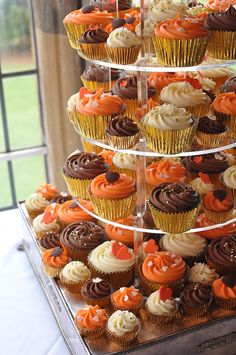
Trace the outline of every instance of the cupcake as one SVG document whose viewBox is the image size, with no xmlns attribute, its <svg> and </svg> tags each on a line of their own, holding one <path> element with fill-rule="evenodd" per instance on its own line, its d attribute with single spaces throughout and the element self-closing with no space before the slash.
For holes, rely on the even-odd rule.
<svg viewBox="0 0 236 355">
<path fill-rule="evenodd" d="M 159 250 L 159 247 L 155 239 L 149 239 L 149 240 L 144 242 L 143 245 L 143 259 L 145 259 L 148 255 L 152 254 L 156 254 Z"/>
<path fill-rule="evenodd" d="M 217 223 L 221 223 L 225 222 L 231 218 L 233 210 L 233 204 L 226 190 L 222 189 L 216 189 L 204 196 L 203 201 L 203 206 L 204 212 L 207 218 L 213 222 Z"/>
<path fill-rule="evenodd" d="M 39 240 L 39 245 L 42 252 L 42 253 L 50 249 L 57 247 L 61 247 L 60 238 L 60 233 L 54 232 L 46 232 Z"/>
<path fill-rule="evenodd" d="M 150 21 L 154 21 L 155 23 L 159 23 L 166 20 L 170 20 L 176 18 L 176 16 L 181 15 L 186 15 L 187 11 L 187 7 L 185 3 L 181 1 L 177 2 L 173 0 L 167 0 L 169 1 L 164 0 L 161 0 L 157 1 L 151 1 L 149 7 L 150 14 L 149 15 Z"/>
<path fill-rule="evenodd" d="M 220 88 L 220 91 L 221 93 L 234 92 L 236 91 L 236 76 L 231 76 L 233 77 L 228 78 Z"/>
<path fill-rule="evenodd" d="M 60 226 L 58 222 L 56 217 L 52 215 L 49 211 L 48 211 L 41 214 L 34 218 L 33 223 L 33 229 L 36 235 L 36 238 L 39 239 L 47 232 L 59 232 L 60 228 Z"/>
<path fill-rule="evenodd" d="M 222 12 L 227 10 L 230 5 L 236 5 L 236 0 L 208 0 L 204 5 L 207 10 L 212 13 L 218 12 Z"/>
<path fill-rule="evenodd" d="M 37 193 L 33 193 L 26 198 L 25 203 L 25 207 L 31 219 L 33 219 L 37 216 L 41 214 L 42 214 L 45 209 L 49 204 L 49 201 L 41 195 L 42 194 L 35 192 Z"/>
<path fill-rule="evenodd" d="M 151 322 L 158 326 L 162 325 L 166 325 L 174 322 L 179 315 L 177 303 L 173 297 L 172 298 L 173 293 L 172 289 L 164 286 L 161 286 L 158 290 L 152 293 L 148 298 L 146 302 L 146 308 L 148 316 Z"/>
<path fill-rule="evenodd" d="M 173 72 L 159 72 L 157 73 L 153 73 L 148 76 L 148 81 L 149 85 L 155 88 L 158 95 L 158 97 L 160 93 L 163 88 L 172 83 L 177 82 L 181 82 L 185 81 L 185 76 L 179 73 Z"/>
<path fill-rule="evenodd" d="M 148 199 L 148 203 L 156 228 L 160 229 L 165 232 L 172 233 L 182 233 L 192 228 L 194 225 L 201 207 L 201 200 L 200 196 L 191 186 L 181 183 L 165 183 L 154 188 L 151 192 L 150 198 Z"/>
<path fill-rule="evenodd" d="M 133 147 L 138 143 L 140 136 L 140 130 L 137 124 L 131 119 L 126 116 L 123 116 L 119 115 L 113 118 L 108 123 L 106 131 L 106 134 L 108 142 L 109 145 L 115 148 L 122 149 L 128 149 Z"/>
<path fill-rule="evenodd" d="M 55 247 L 46 251 L 42 254 L 43 269 L 47 276 L 55 278 L 59 277 L 59 275 L 61 271 L 66 264 L 70 262 L 70 259 L 66 253 L 63 249 L 59 247 Z"/>
<path fill-rule="evenodd" d="M 94 277 L 96 278 L 90 278 L 90 279 L 86 281 L 81 290 L 81 293 L 86 303 L 93 306 L 97 305 L 100 307 L 105 307 L 109 305 L 111 300 L 112 287 L 109 283 L 109 282 L 98 277 Z"/>
<path fill-rule="evenodd" d="M 79 45 L 78 54 L 82 53 L 82 55 L 89 59 L 96 60 L 102 60 L 106 58 L 105 44 L 108 37 L 108 33 L 104 31 L 101 27 L 97 27 L 93 28 L 90 28 L 83 33 L 80 37 L 79 41 Z"/>
<path fill-rule="evenodd" d="M 131 31 L 124 27 L 120 27 L 112 31 L 109 36 L 106 43 L 106 52 L 109 59 L 112 63 L 121 64 L 132 64 L 137 60 L 141 46 L 141 43 L 138 37 Z"/>
<path fill-rule="evenodd" d="M 170 287 L 173 288 L 175 294 L 177 294 L 182 290 L 184 286 L 186 269 L 186 265 L 182 257 L 176 255 L 170 252 L 162 251 L 155 254 L 151 254 L 146 257 L 142 265 L 140 266 L 139 271 L 140 281 L 142 289 L 144 290 L 146 295 L 150 295 L 154 291 L 158 290 L 162 286 Z"/>
<path fill-rule="evenodd" d="M 106 163 L 107 164 L 109 165 L 110 169 L 113 169 L 113 158 L 115 154 L 115 151 L 107 150 L 106 151 L 105 149 L 101 151 L 98 155 L 102 156 Z"/>
<path fill-rule="evenodd" d="M 216 88 L 216 84 L 214 80 L 210 78 L 203 74 L 203 75 L 198 73 L 197 75 L 194 71 L 193 73 L 189 73 L 190 77 L 194 77 L 193 78 L 198 80 L 200 85 L 201 85 L 204 92 L 209 93 L 213 96 Z"/>
<path fill-rule="evenodd" d="M 223 12 L 219 12 L 209 13 L 205 21 L 204 27 L 208 30 L 210 34 L 209 41 L 207 48 L 207 53 L 210 57 L 227 60 L 236 59 L 236 9 L 231 5 Z"/>
<path fill-rule="evenodd" d="M 133 281 L 133 275 L 135 259 L 134 255 L 133 250 L 128 248 L 124 245 L 115 241 L 106 241 L 98 246 L 92 251 L 88 257 L 88 265 L 93 277 L 98 277 L 106 280 L 115 288 L 119 288 L 128 284 Z"/>
<path fill-rule="evenodd" d="M 158 106 L 158 103 L 151 98 L 149 98 L 147 103 L 140 107 L 140 108 L 138 107 L 135 112 L 135 117 L 133 118 L 139 125 L 141 120 L 146 114 L 157 106 Z"/>
<path fill-rule="evenodd" d="M 236 165 L 234 165 L 226 169 L 222 174 L 222 181 L 230 196 L 233 201 L 235 202 L 236 198 Z"/>
<path fill-rule="evenodd" d="M 200 177 L 197 177 L 189 182 L 189 185 L 193 187 L 201 196 L 205 195 L 214 190 L 214 184 L 212 184 L 210 179 L 209 175 L 200 172 L 198 175 Z"/>
<path fill-rule="evenodd" d="M 58 216 L 59 222 L 62 226 L 64 228 L 68 225 L 77 221 L 79 221 L 84 220 L 89 221 L 93 219 L 93 217 L 86 212 L 80 207 L 76 201 L 67 201 L 61 205 L 60 206 L 58 210 Z M 86 209 L 92 212 L 93 212 L 93 208 L 91 202 L 85 200 L 79 199 L 78 198 L 78 202 L 83 205 Z"/>
<path fill-rule="evenodd" d="M 125 14 L 129 11 L 131 10 L 132 1 L 128 0 L 118 0 L 118 3 L 109 1 L 110 0 L 93 0 L 89 3 L 92 5 L 97 8 L 101 11 L 108 11 L 106 12 L 111 13 L 115 16 L 117 16 L 117 10 L 120 17 L 121 16 Z M 118 4 L 118 9 L 117 7 Z"/>
<path fill-rule="evenodd" d="M 96 339 L 100 337 L 104 334 L 106 328 L 107 318 L 107 314 L 105 309 L 101 309 L 98 305 L 94 306 L 88 306 L 78 310 L 75 317 L 75 324 L 79 331 L 82 336 L 87 339 Z"/>
<path fill-rule="evenodd" d="M 88 89 L 92 91 L 95 91 L 101 88 L 102 88 L 106 91 L 110 90 L 114 84 L 116 80 L 118 80 L 122 74 L 122 71 L 117 69 L 109 68 L 94 64 L 93 64 L 86 68 L 81 76 L 81 80 L 84 86 Z"/>
<path fill-rule="evenodd" d="M 211 269 L 207 264 L 201 263 L 195 263 L 194 266 L 193 266 L 190 268 L 188 278 L 189 282 L 195 283 L 199 283 L 209 285 L 211 285 L 215 279 L 216 280 L 218 277 L 218 276 L 214 269 Z"/>
<path fill-rule="evenodd" d="M 126 347 L 133 343 L 137 336 L 139 332 L 141 327 L 140 322 L 138 319 L 132 312 L 118 310 L 115 312 L 109 317 L 107 325 L 107 334 L 110 339 L 110 340 L 119 345 L 122 346 Z"/>
<path fill-rule="evenodd" d="M 136 165 L 136 156 L 133 154 L 126 153 L 120 152 L 116 152 L 113 158 L 113 164 L 114 170 L 119 172 L 121 174 L 125 174 L 133 179 L 137 180 L 136 179 L 137 170 Z"/>
<path fill-rule="evenodd" d="M 61 236 L 60 241 L 62 246 L 69 256 L 74 260 L 79 260 L 86 264 L 87 262 L 87 258 L 90 252 L 100 244 L 104 235 L 104 231 L 103 228 L 90 221 L 78 221 L 78 222 L 71 224 L 64 229 Z"/>
<path fill-rule="evenodd" d="M 136 200 L 136 190 L 135 183 L 130 177 L 125 174 L 120 174 L 109 170 L 106 174 L 101 174 L 94 178 L 91 183 L 89 188 L 90 198 L 94 209 L 97 214 L 102 217 L 109 220 L 115 220 L 129 216 L 133 211 L 135 206 Z"/>
<path fill-rule="evenodd" d="M 196 134 L 196 139 L 199 145 L 203 147 L 204 148 L 213 148 L 218 147 L 224 144 L 226 138 L 227 132 L 227 128 L 222 120 L 214 118 L 212 118 L 208 116 L 203 116 L 205 117 L 200 118 L 197 129 Z"/>
<path fill-rule="evenodd" d="M 50 200 L 50 203 L 62 204 L 67 201 L 72 200 L 72 196 L 71 196 L 66 192 L 60 192 L 60 193 L 55 196 L 55 197 Z"/>
<path fill-rule="evenodd" d="M 181 256 L 188 264 L 192 264 L 196 261 L 198 261 L 202 259 L 206 245 L 205 239 L 198 235 L 193 233 L 183 233 L 181 234 L 165 234 L 161 239 L 159 244 L 163 250 L 168 251 L 177 255 Z"/>
<path fill-rule="evenodd" d="M 209 285 L 201 284 L 190 284 L 184 289 L 180 297 L 182 306 L 184 310 L 187 314 L 195 317 L 199 317 L 203 316 L 207 313 L 210 306 L 212 302 L 212 293 L 211 288 Z"/>
<path fill-rule="evenodd" d="M 68 39 L 72 48 L 77 49 L 79 48 L 79 40 L 81 35 L 92 26 L 99 25 L 104 26 L 113 20 L 113 16 L 106 11 L 100 11 L 95 7 L 91 5 L 84 5 L 81 9 L 70 12 L 64 19 L 63 22 L 65 29 L 67 33 Z"/>
<path fill-rule="evenodd" d="M 212 285 L 213 291 L 214 296 L 216 304 L 221 308 L 226 309 L 228 310 L 233 309 L 236 307 L 236 279 L 235 274 L 233 274 L 228 276 L 224 276 L 215 280 Z"/>
<path fill-rule="evenodd" d="M 203 60 L 208 42 L 208 33 L 202 21 L 195 18 L 178 16 L 171 20 L 167 20 L 163 21 L 156 26 L 154 33 L 153 42 L 156 55 L 158 62 L 163 65 L 168 66 L 184 67 L 185 66 L 192 66 L 200 64 Z"/>
<path fill-rule="evenodd" d="M 197 233 L 203 237 L 210 239 L 214 239 L 220 237 L 224 237 L 232 234 L 236 232 L 236 223 L 232 223 L 222 226 L 224 227 L 219 227 L 206 230 L 205 229 L 206 227 L 210 227 L 214 225 L 215 225 L 215 223 L 210 221 L 205 215 L 203 212 L 198 218 L 195 227 L 198 228 L 203 228 L 204 230 Z"/>
<path fill-rule="evenodd" d="M 76 293 L 80 292 L 81 288 L 86 281 L 90 278 L 90 272 L 88 268 L 82 262 L 78 261 L 72 261 L 63 267 L 63 268 L 60 273 L 60 280 L 63 286 L 64 285 L 71 293 Z"/>
<path fill-rule="evenodd" d="M 42 195 L 46 200 L 51 201 L 51 199 L 55 198 L 58 194 L 58 189 L 52 184 L 43 184 L 45 185 L 41 185 L 37 188 L 36 193 L 38 193 Z"/>
<path fill-rule="evenodd" d="M 215 269 L 218 274 L 223 275 L 228 275 L 235 271 L 236 267 L 236 238 L 235 234 L 230 236 L 227 236 L 223 238 L 219 237 L 212 240 L 207 249 L 206 259 L 207 263 L 210 267 Z"/>
<path fill-rule="evenodd" d="M 223 93 L 217 96 L 213 102 L 212 106 L 215 112 L 216 117 L 220 118 L 218 119 L 223 119 L 225 123 L 229 128 L 228 136 L 231 138 L 235 139 L 236 137 L 236 93 L 234 92 L 230 92 L 226 93 Z"/>
<path fill-rule="evenodd" d="M 134 11 L 133 12 L 133 16 L 132 13 L 126 13 L 124 17 L 123 18 L 119 17 L 114 18 L 111 23 L 108 24 L 105 28 L 105 29 L 109 34 L 116 29 L 121 27 L 125 28 L 134 33 L 136 32 L 135 30 L 140 21 L 140 16 L 138 12 Z"/>
<path fill-rule="evenodd" d="M 129 287 L 122 287 L 118 290 L 113 293 L 111 297 L 112 304 L 114 309 L 117 310 L 122 310 L 122 311 L 126 310 L 130 311 L 136 315 L 138 315 L 143 303 L 143 297 L 140 291 L 133 286 Z"/>
<path fill-rule="evenodd" d="M 134 242 L 134 231 L 129 229 L 127 229 L 113 225 L 109 224 L 106 224 L 105 231 L 105 233 L 108 239 L 123 243 L 124 244 L 132 247 Z M 117 220 L 116 222 L 123 225 L 131 226 L 133 227 L 135 223 L 135 216 L 131 215 L 127 217 L 122 219 Z"/>
<path fill-rule="evenodd" d="M 217 68 L 212 68 L 200 71 L 199 72 L 200 75 L 208 78 L 214 80 L 215 84 L 216 82 L 215 92 L 218 93 L 222 85 L 230 76 L 235 75 L 235 71 L 230 67 L 221 67 Z M 211 62 L 217 64 L 218 61 L 216 60 L 211 59 Z"/>
<path fill-rule="evenodd" d="M 89 153 L 81 152 L 77 150 L 68 157 L 65 163 L 64 167 L 62 171 L 62 175 L 67 185 L 68 190 L 71 195 L 80 198 L 89 199 L 88 191 L 88 187 L 94 177 L 108 171 L 109 167 L 105 162 L 102 156 L 93 153 Z"/>
</svg>

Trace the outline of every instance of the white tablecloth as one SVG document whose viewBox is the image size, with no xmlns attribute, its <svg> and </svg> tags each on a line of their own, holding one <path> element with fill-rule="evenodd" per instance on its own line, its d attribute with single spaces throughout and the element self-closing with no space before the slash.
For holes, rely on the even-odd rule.
<svg viewBox="0 0 236 355">
<path fill-rule="evenodd" d="M 21 224 L 21 218 L 18 210 L 13 210 L 0 213 L 0 276 L 0 354 L 5 355 L 68 355 L 69 352 L 52 313 L 45 296 L 36 278 L 24 251 L 18 251 L 17 247 L 20 243 L 23 237 L 23 230 Z"/>
</svg>

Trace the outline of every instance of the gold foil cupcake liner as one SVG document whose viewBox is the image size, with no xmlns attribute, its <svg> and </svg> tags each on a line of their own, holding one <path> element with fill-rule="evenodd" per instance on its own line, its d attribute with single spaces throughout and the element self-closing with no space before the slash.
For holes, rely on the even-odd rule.
<svg viewBox="0 0 236 355">
<path fill-rule="evenodd" d="M 141 315 L 140 314 L 140 311 L 143 305 L 143 301 L 138 305 L 134 307 L 130 307 L 126 308 L 118 305 L 114 302 L 112 295 L 111 298 L 111 302 L 112 306 L 115 311 L 119 310 L 123 311 L 127 311 L 131 312 L 137 316 Z"/>
<path fill-rule="evenodd" d="M 106 47 L 105 45 L 107 55 L 109 59 L 112 63 L 119 64 L 127 65 L 128 64 L 133 64 L 137 60 L 140 50 L 141 46 L 135 46 L 128 48 L 113 48 L 106 45 Z"/>
<path fill-rule="evenodd" d="M 61 174 L 63 177 L 66 183 L 68 191 L 71 196 L 78 197 L 84 199 L 89 200 L 88 187 L 92 180 L 93 179 L 78 179 L 70 177 L 61 172 Z"/>
<path fill-rule="evenodd" d="M 227 130 L 224 132 L 217 134 L 208 134 L 197 130 L 196 133 L 196 139 L 199 145 L 205 148 L 215 148 L 223 145 L 228 134 Z"/>
<path fill-rule="evenodd" d="M 88 24 L 78 24 L 70 23 L 63 21 L 64 26 L 68 37 L 69 42 L 72 48 L 77 49 L 79 48 L 79 42 L 80 36 L 91 26 Z"/>
<path fill-rule="evenodd" d="M 90 153 L 94 153 L 98 154 L 104 149 L 91 143 L 82 138 L 81 137 L 81 141 L 83 148 L 84 151 Z"/>
<path fill-rule="evenodd" d="M 75 323 L 81 335 L 85 338 L 89 340 L 95 340 L 102 336 L 105 332 L 106 326 L 100 327 L 96 329 L 92 330 L 90 330 L 84 327 L 80 327 L 76 324 L 76 320 L 75 318 Z"/>
<path fill-rule="evenodd" d="M 148 54 L 155 53 L 155 51 L 152 39 L 151 37 L 143 37 L 142 40 L 142 48 L 144 52 L 144 53 Z"/>
<path fill-rule="evenodd" d="M 45 274 L 49 277 L 54 278 L 59 278 L 60 273 L 63 268 L 64 267 L 56 268 L 48 265 L 43 262 L 43 270 Z"/>
<path fill-rule="evenodd" d="M 215 303 L 221 308 L 228 310 L 232 310 L 232 309 L 236 308 L 236 296 L 235 298 L 227 299 L 222 298 L 218 297 L 214 294 L 214 291 L 213 291 Z"/>
<path fill-rule="evenodd" d="M 129 149 L 134 147 L 138 142 L 140 137 L 140 133 L 138 133 L 132 136 L 117 136 L 111 135 L 108 133 L 106 133 L 108 144 L 114 148 L 121 149 Z"/>
<path fill-rule="evenodd" d="M 108 220 L 115 221 L 119 219 L 127 217 L 133 213 L 136 203 L 136 193 L 134 193 L 126 198 L 118 199 L 114 200 L 110 199 L 105 199 L 93 196 L 90 192 L 90 199 L 92 203 L 95 213 L 101 217 Z"/>
<path fill-rule="evenodd" d="M 148 310 L 147 305 L 145 305 L 146 310 L 148 318 L 153 324 L 160 326 L 166 326 L 170 325 L 172 326 L 174 322 L 181 318 L 181 313 L 180 313 L 177 308 L 176 311 L 170 314 L 163 315 L 153 314 Z"/>
<path fill-rule="evenodd" d="M 199 213 L 201 208 L 201 203 L 200 203 L 194 208 L 189 211 L 183 212 L 169 213 L 161 211 L 160 211 L 153 206 L 149 199 L 147 200 L 150 210 L 151 214 L 153 218 L 156 228 L 160 229 L 165 232 L 169 233 L 178 234 L 185 232 L 189 230 L 194 226 Z"/>
<path fill-rule="evenodd" d="M 136 170 L 133 170 L 124 168 L 120 168 L 115 165 L 114 166 L 114 171 L 116 171 L 120 173 L 121 174 L 125 174 L 130 177 L 134 180 L 136 180 L 137 173 Z"/>
<path fill-rule="evenodd" d="M 154 151 L 165 154 L 175 154 L 184 151 L 188 150 L 192 143 L 197 126 L 197 121 L 192 124 L 191 127 L 181 130 L 160 130 L 152 126 L 146 125 L 141 122 L 141 127 L 143 134 L 146 138 L 148 147 Z"/>
<path fill-rule="evenodd" d="M 84 43 L 79 43 L 78 53 L 80 56 L 81 52 L 83 57 L 84 56 L 89 59 L 96 60 L 103 60 L 107 58 L 105 47 L 105 42 L 103 43 L 88 43 L 90 44 Z"/>
<path fill-rule="evenodd" d="M 153 36 L 152 38 L 155 51 L 158 62 L 163 65 L 168 66 L 174 66 L 178 67 L 193 66 L 200 64 L 203 61 L 207 46 L 208 40 L 208 36 L 192 39 L 172 39 Z"/>
<path fill-rule="evenodd" d="M 125 115 L 130 118 L 134 120 L 135 121 L 136 116 L 135 114 L 138 107 L 138 99 L 128 99 L 124 98 L 123 101 L 126 106 Z"/>
<path fill-rule="evenodd" d="M 190 306 L 183 304 L 185 303 L 181 303 L 182 305 L 182 307 L 187 314 L 196 317 L 201 317 L 205 315 L 208 311 L 211 305 L 212 301 L 212 299 L 208 302 L 208 304 L 202 305 Z"/>
<path fill-rule="evenodd" d="M 83 289 L 82 288 L 81 293 L 85 301 L 88 305 L 96 306 L 97 305 L 102 308 L 106 307 L 110 304 L 111 300 L 111 296 L 110 295 L 106 297 L 101 298 L 93 299 L 87 296 L 83 293 Z"/>
<path fill-rule="evenodd" d="M 109 330 L 107 326 L 106 328 L 106 332 L 109 338 L 115 343 L 120 346 L 125 347 L 129 346 L 130 344 L 134 342 L 141 328 L 141 324 L 139 320 L 138 323 L 136 327 L 131 331 L 125 333 L 123 336 L 119 336 Z"/>
<path fill-rule="evenodd" d="M 91 91 L 96 91 L 100 89 L 101 88 L 105 90 L 103 91 L 109 91 L 114 85 L 116 81 L 111 81 L 110 84 L 108 80 L 108 82 L 101 82 L 89 80 L 83 78 L 83 76 L 81 76 L 81 80 L 84 86 L 85 87 Z"/>
<path fill-rule="evenodd" d="M 75 293 L 80 293 L 82 287 L 85 282 L 86 281 L 74 282 L 70 282 L 66 280 L 65 279 L 62 275 L 61 271 L 59 275 L 59 276 L 61 284 L 69 290 L 70 292 Z"/>
<path fill-rule="evenodd" d="M 207 52 L 208 56 L 219 59 L 225 60 L 236 59 L 236 32 L 230 31 L 210 31 L 210 35 L 208 44 L 207 48 Z"/>
<path fill-rule="evenodd" d="M 227 221 L 232 218 L 233 208 L 227 211 L 218 212 L 210 210 L 203 206 L 204 211 L 205 215 L 211 222 L 218 223 L 222 223 Z"/>
</svg>

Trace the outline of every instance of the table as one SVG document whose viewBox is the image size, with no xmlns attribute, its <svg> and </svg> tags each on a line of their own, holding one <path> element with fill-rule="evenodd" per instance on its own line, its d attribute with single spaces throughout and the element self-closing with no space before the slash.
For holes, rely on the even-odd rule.
<svg viewBox="0 0 236 355">
<path fill-rule="evenodd" d="M 0 213 L 0 234 L 1 238 L 0 257 L 1 292 L 0 293 L 0 341 L 1 347 L 0 354 L 5 355 L 68 355 L 69 352 L 62 336 L 49 306 L 46 298 L 35 276 L 30 264 L 24 251 L 18 251 L 17 248 L 23 238 L 24 232 L 24 228 L 19 211 L 16 209 Z"/>
</svg>

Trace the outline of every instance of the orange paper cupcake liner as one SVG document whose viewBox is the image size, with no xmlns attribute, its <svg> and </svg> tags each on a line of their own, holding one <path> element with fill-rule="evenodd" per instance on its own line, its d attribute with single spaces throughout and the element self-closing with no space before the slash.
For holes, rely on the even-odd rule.
<svg viewBox="0 0 236 355">
<path fill-rule="evenodd" d="M 162 315 L 152 314 L 148 309 L 146 305 L 146 310 L 148 319 L 154 324 L 160 326 L 166 326 L 171 325 L 172 327 L 173 322 L 181 318 L 181 314 L 176 308 L 176 311 L 170 314 Z"/>
<path fill-rule="evenodd" d="M 82 287 L 85 282 L 86 281 L 76 282 L 70 282 L 64 279 L 62 275 L 62 273 L 59 274 L 61 284 L 67 288 L 70 292 L 75 293 L 80 293 Z"/>
<path fill-rule="evenodd" d="M 104 91 L 109 91 L 114 85 L 116 81 L 106 82 L 101 82 L 88 80 L 83 78 L 83 76 L 81 76 L 81 80 L 84 86 L 88 89 L 92 91 L 96 91 L 103 87 Z"/>
<path fill-rule="evenodd" d="M 126 347 L 133 343 L 139 332 L 141 328 L 141 326 L 140 321 L 137 326 L 133 329 L 135 330 L 126 333 L 122 336 L 119 336 L 109 330 L 107 326 L 106 330 L 107 334 L 110 339 L 115 343 L 118 345 L 125 347 Z"/>
<path fill-rule="evenodd" d="M 207 207 L 202 207 L 204 208 L 204 212 L 207 218 L 208 219 L 213 222 L 217 224 L 218 223 L 222 223 L 227 221 L 232 218 L 233 208 L 229 209 L 231 210 L 220 212 L 212 211 L 206 208 Z"/>
<path fill-rule="evenodd" d="M 106 134 L 108 144 L 114 148 L 123 149 L 129 149 L 134 147 L 138 142 L 140 137 L 140 133 L 138 133 L 132 136 L 122 136 L 124 137 L 118 136 L 114 136 L 107 133 Z"/>
<path fill-rule="evenodd" d="M 69 194 L 74 197 L 78 197 L 84 199 L 89 200 L 88 187 L 92 180 L 93 179 L 78 179 L 70 177 L 61 172 L 61 174 L 64 179 L 66 183 Z"/>
<path fill-rule="evenodd" d="M 83 43 L 79 43 L 78 52 L 79 56 L 82 52 L 82 55 L 89 59 L 96 60 L 103 60 L 107 58 L 105 47 L 105 42 L 103 43 L 89 43 L 91 44 Z"/>
<path fill-rule="evenodd" d="M 89 340 L 95 340 L 102 336 L 105 332 L 106 326 L 100 327 L 96 329 L 92 330 L 90 330 L 84 327 L 80 327 L 76 324 L 76 320 L 75 322 L 76 326 L 78 329 L 81 335 L 85 338 Z"/>
<path fill-rule="evenodd" d="M 208 44 L 207 48 L 207 52 L 208 56 L 219 59 L 225 60 L 236 59 L 236 32 L 230 31 L 210 31 L 210 35 Z"/>
<path fill-rule="evenodd" d="M 48 277 L 55 278 L 59 278 L 60 273 L 63 268 L 64 267 L 56 268 L 48 265 L 43 262 L 43 270 Z"/>
<path fill-rule="evenodd" d="M 125 65 L 134 63 L 137 59 L 140 51 L 141 46 L 135 46 L 128 48 L 113 48 L 106 45 L 105 48 L 106 48 L 106 52 L 108 57 L 111 62 L 117 64 L 121 64 Z"/>
<path fill-rule="evenodd" d="M 134 307 L 130 307 L 126 308 L 118 305 L 114 302 L 112 295 L 111 297 L 111 301 L 113 308 L 115 311 L 119 310 L 123 311 L 127 311 L 131 312 L 137 316 L 139 316 L 140 312 L 140 308 L 141 309 L 143 305 L 143 301 L 138 305 Z"/>
</svg>

